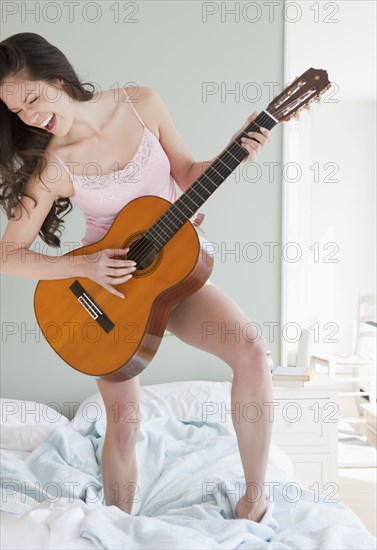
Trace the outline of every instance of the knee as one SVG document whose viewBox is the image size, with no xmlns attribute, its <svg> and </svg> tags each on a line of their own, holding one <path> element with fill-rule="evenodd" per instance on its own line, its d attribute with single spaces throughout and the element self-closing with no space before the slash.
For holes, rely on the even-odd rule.
<svg viewBox="0 0 377 550">
<path fill-rule="evenodd" d="M 112 444 L 121 452 L 129 452 L 135 447 L 140 429 L 140 418 L 138 417 L 133 419 L 120 417 L 117 421 L 113 420 L 107 423 L 106 438 L 112 441 Z"/>
<path fill-rule="evenodd" d="M 234 369 L 243 374 L 252 374 L 254 378 L 256 376 L 265 377 L 270 376 L 270 371 L 267 359 L 267 345 L 266 341 L 262 336 L 256 341 L 244 340 L 241 345 L 241 349 L 239 355 L 238 353 L 239 359 Z"/>
</svg>

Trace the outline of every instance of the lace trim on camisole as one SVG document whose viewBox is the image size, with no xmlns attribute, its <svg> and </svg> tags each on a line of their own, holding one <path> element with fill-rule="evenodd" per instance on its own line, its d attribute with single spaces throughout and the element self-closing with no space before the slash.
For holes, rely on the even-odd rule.
<svg viewBox="0 0 377 550">
<path fill-rule="evenodd" d="M 150 156 L 151 150 L 151 145 L 148 133 L 149 131 L 145 126 L 142 137 L 137 150 L 134 156 L 126 165 L 123 169 L 107 174 L 103 176 L 99 175 L 72 175 L 75 181 L 82 189 L 94 190 L 107 187 L 112 183 L 122 184 L 123 183 L 129 183 L 131 178 L 137 174 L 145 165 Z"/>
</svg>

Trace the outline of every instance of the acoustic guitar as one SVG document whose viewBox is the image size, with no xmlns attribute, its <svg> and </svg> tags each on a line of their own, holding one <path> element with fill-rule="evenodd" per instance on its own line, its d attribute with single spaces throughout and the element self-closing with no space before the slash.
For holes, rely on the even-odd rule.
<svg viewBox="0 0 377 550">
<path fill-rule="evenodd" d="M 39 281 L 35 290 L 34 305 L 36 319 L 43 334 L 56 353 L 70 366 L 83 373 L 119 382 L 131 379 L 143 371 L 155 355 L 165 331 L 170 314 L 176 305 L 202 287 L 213 269 L 213 255 L 209 252 L 206 241 L 200 238 L 200 229 L 194 224 L 194 217 L 204 202 L 212 195 L 248 154 L 241 144 L 241 137 L 252 131 L 258 131 L 261 126 L 270 130 L 280 122 L 289 120 L 331 86 L 326 71 L 310 68 L 282 91 L 223 151 L 173 204 L 162 198 L 154 196 L 144 196 L 131 201 L 120 211 L 106 235 L 98 242 L 75 249 L 66 255 L 89 255 L 110 248 L 130 248 L 126 259 L 135 260 L 137 268 L 131 279 L 116 287 L 127 296 L 122 300 L 91 279 L 83 277 Z"/>
</svg>

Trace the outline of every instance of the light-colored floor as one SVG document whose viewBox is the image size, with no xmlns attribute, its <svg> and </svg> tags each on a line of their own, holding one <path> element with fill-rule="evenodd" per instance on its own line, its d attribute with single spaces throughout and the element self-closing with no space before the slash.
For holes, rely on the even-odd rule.
<svg viewBox="0 0 377 550">
<path fill-rule="evenodd" d="M 340 501 L 351 508 L 354 512 L 363 522 L 369 531 L 375 536 L 377 536 L 376 507 L 377 495 L 377 467 L 365 467 L 363 468 L 338 468 L 339 480 L 339 490 L 338 497 Z M 363 435 L 365 434 L 365 428 L 362 416 L 357 419 L 357 410 L 352 397 L 343 397 L 339 399 L 340 409 L 340 413 L 352 426 L 357 432 Z M 357 420 L 352 423 L 352 419 Z"/>
<path fill-rule="evenodd" d="M 370 532 L 377 537 L 376 514 L 376 468 L 341 468 L 338 470 L 339 478 L 338 476 L 339 490 L 338 497 L 339 501 L 351 508 L 354 512 L 362 521 Z"/>
</svg>

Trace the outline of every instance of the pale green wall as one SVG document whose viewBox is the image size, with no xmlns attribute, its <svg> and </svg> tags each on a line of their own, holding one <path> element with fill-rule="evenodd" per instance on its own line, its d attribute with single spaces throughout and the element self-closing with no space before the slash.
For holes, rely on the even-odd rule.
<svg viewBox="0 0 377 550">
<path fill-rule="evenodd" d="M 236 21 L 234 15 L 221 14 L 222 3 L 207 3 L 208 8 L 219 12 L 202 22 L 203 2 L 160 1 L 132 3 L 139 8 L 133 17 L 135 23 L 116 23 L 110 6 L 118 5 L 124 18 L 131 13 L 131 2 L 127 12 L 121 9 L 127 3 L 101 2 L 102 16 L 97 23 L 86 22 L 83 17 L 86 1 L 76 8 L 73 22 L 69 23 L 68 10 L 63 7 L 60 22 L 53 23 L 45 20 L 55 18 L 54 8 L 44 13 L 40 2 L 29 1 L 25 3 L 12 2 L 20 11 L 3 19 L 2 39 L 15 33 L 29 31 L 38 33 L 63 50 L 83 80 L 95 82 L 103 89 L 135 82 L 156 89 L 167 104 L 177 128 L 185 140 L 197 161 L 207 160 L 219 153 L 234 133 L 254 110 L 260 111 L 270 102 L 268 82 L 278 83 L 275 91 L 280 91 L 283 75 L 283 23 L 280 9 L 275 11 L 274 21 L 270 22 L 267 8 L 262 6 L 260 21 L 254 22 L 259 13 L 250 9 Z M 203 227 L 210 239 L 218 244 L 222 250 L 240 247 L 240 257 L 216 255 L 216 265 L 211 279 L 242 306 L 253 321 L 261 324 L 280 320 L 280 259 L 270 263 L 264 242 L 281 242 L 281 182 L 278 176 L 272 183 L 268 181 L 268 171 L 264 168 L 262 179 L 253 183 L 246 181 L 238 171 L 230 177 L 201 210 L 207 215 Z M 41 337 L 39 343 L 32 334 L 24 335 L 25 329 L 37 329 L 33 308 L 33 294 L 37 282 L 17 277 L 1 276 L 3 341 L 2 348 L 2 396 L 59 403 L 64 411 L 64 402 L 80 401 L 98 390 L 93 378 L 78 373 L 61 361 Z M 216 358 L 187 346 L 174 338 L 166 338 L 152 363 L 140 377 L 143 384 L 190 379 L 225 380 L 231 370 Z M 63 241 L 79 242 L 85 230 L 81 212 L 76 209 L 67 218 Z M 203 82 L 214 82 L 229 89 L 240 88 L 240 97 L 215 95 L 205 102 L 201 99 Z M 281 127 L 273 130 L 273 141 L 263 153 L 258 162 L 281 162 Z M 262 259 L 254 264 L 246 260 L 246 245 L 251 242 L 257 242 L 263 249 Z M 21 4 L 41 9 L 40 22 L 36 23 L 34 17 L 23 12 Z M 279 361 L 279 338 L 269 344 L 275 362 Z M 259 88 L 262 93 L 255 102 L 251 95 Z M 16 332 L 13 336 L 4 334 L 13 326 Z M 87 10 L 88 18 L 94 18 L 94 11 Z M 7 221 L 2 213 L 2 232 Z M 33 246 L 45 244 L 38 239 Z M 237 4 L 227 1 L 228 8 Z M 250 170 L 250 178 L 257 172 Z"/>
</svg>

